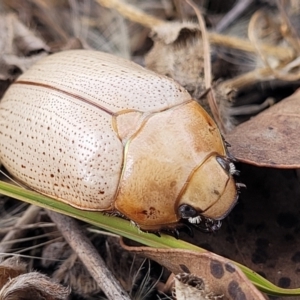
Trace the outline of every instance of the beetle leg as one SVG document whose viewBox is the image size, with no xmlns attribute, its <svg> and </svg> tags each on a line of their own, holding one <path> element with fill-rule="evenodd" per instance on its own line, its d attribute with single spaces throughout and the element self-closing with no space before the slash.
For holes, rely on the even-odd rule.
<svg viewBox="0 0 300 300">
<path fill-rule="evenodd" d="M 161 237 L 161 235 L 159 231 L 154 231 L 156 232 L 150 232 L 148 233 L 152 233 L 158 237 Z"/>
<path fill-rule="evenodd" d="M 240 172 L 237 170 L 233 162 L 229 159 L 227 157 L 217 156 L 216 158 L 218 162 L 226 172 L 227 172 L 231 175 L 239 175 Z"/>
<path fill-rule="evenodd" d="M 179 238 L 180 233 L 179 233 L 178 229 L 175 228 L 173 231 L 173 234 L 176 239 L 180 239 Z"/>
<path fill-rule="evenodd" d="M 236 185 L 239 189 L 242 188 L 246 188 L 246 185 L 242 183 L 236 183 Z"/>
<path fill-rule="evenodd" d="M 208 232 L 214 232 L 220 229 L 220 228 L 222 224 L 223 223 L 219 220 L 207 219 L 207 222 L 205 223 L 207 231 Z"/>
<path fill-rule="evenodd" d="M 203 232 L 210 233 L 212 233 L 220 229 L 222 223 L 220 220 L 216 220 L 204 217 L 202 217 L 202 219 L 201 223 L 197 224 L 191 224 L 195 227 Z"/>
<path fill-rule="evenodd" d="M 227 155 L 230 160 L 230 161 L 234 162 L 238 162 L 238 160 L 231 154 L 227 151 Z"/>
<path fill-rule="evenodd" d="M 186 224 L 183 225 L 186 225 L 182 228 L 187 230 L 184 230 L 189 236 L 193 238 L 194 236 L 194 232 L 192 227 Z"/>
<path fill-rule="evenodd" d="M 246 188 L 246 185 L 242 183 L 237 183 L 236 181 L 236 184 L 237 192 L 240 193 L 240 189 L 242 188 Z"/>
<path fill-rule="evenodd" d="M 184 232 L 190 236 L 190 237 L 194 237 L 194 233 L 193 228 L 189 225 L 192 225 L 186 220 L 182 220 L 181 223 L 178 224 L 177 230 L 179 230 L 179 232 Z"/>
<path fill-rule="evenodd" d="M 191 237 L 195 237 L 194 236 L 193 228 L 192 228 L 187 220 L 182 220 L 180 223 L 174 224 L 169 227 L 162 228 L 162 230 L 160 231 L 167 233 L 167 234 L 171 234 L 177 239 L 179 239 L 181 231 L 187 234 Z M 155 233 L 153 232 L 152 232 L 150 233 Z"/>
</svg>

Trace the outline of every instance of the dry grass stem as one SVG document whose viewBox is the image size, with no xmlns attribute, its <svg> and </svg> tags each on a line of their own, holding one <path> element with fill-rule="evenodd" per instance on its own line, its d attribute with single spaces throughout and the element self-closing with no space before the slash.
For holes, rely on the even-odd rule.
<svg viewBox="0 0 300 300">
<path fill-rule="evenodd" d="M 243 39 L 231 36 L 223 35 L 216 33 L 209 33 L 209 37 L 211 44 L 222 46 L 252 53 L 256 53 L 256 49 L 255 47 L 250 41 Z M 272 56 L 276 56 L 278 59 L 283 60 L 289 60 L 294 57 L 294 52 L 291 48 L 287 47 L 279 47 L 266 44 L 261 44 L 261 49 L 267 54 Z"/>
<path fill-rule="evenodd" d="M 260 69 L 257 69 L 253 71 L 243 74 L 232 79 L 227 80 L 219 84 L 220 87 L 226 89 L 233 90 L 237 90 L 250 85 L 262 79 L 266 80 L 274 78 L 274 74 L 272 70 L 269 68 L 264 68 Z"/>
<path fill-rule="evenodd" d="M 107 8 L 109 8 L 117 10 L 123 17 L 127 18 L 132 21 L 140 24 L 146 27 L 152 28 L 152 27 L 161 25 L 165 22 L 155 17 L 149 15 L 145 13 L 133 6 L 123 2 L 124 1 L 116 0 L 96 0 L 99 4 Z"/>
<path fill-rule="evenodd" d="M 105 7 L 117 10 L 121 15 L 132 21 L 140 24 L 146 27 L 151 28 L 161 25 L 166 22 L 155 17 L 151 16 L 136 8 L 122 1 L 118 0 L 96 0 L 99 4 Z M 252 53 L 256 53 L 256 48 L 247 40 L 235 37 L 210 32 L 208 35 L 210 43 L 216 45 L 222 46 Z M 266 44 L 262 44 L 261 48 L 266 54 L 274 56 L 281 60 L 288 60 L 294 57 L 294 50 L 288 47 L 279 47 L 271 45 Z"/>
<path fill-rule="evenodd" d="M 3 235 L 10 231 L 15 229 L 16 230 L 24 230 L 36 228 L 51 228 L 55 226 L 55 224 L 51 223 L 43 223 L 39 222 L 41 223 L 31 224 L 27 224 L 20 226 L 22 227 L 13 226 L 9 226 L 5 228 L 0 228 L 0 235 Z"/>
<path fill-rule="evenodd" d="M 203 48 L 204 70 L 204 76 L 205 88 L 209 91 L 207 96 L 209 105 L 214 118 L 217 123 L 222 131 L 224 132 L 225 130 L 224 126 L 220 117 L 219 110 L 215 99 L 213 90 L 211 89 L 212 77 L 210 50 L 210 45 L 208 35 L 206 28 L 205 22 L 200 11 L 193 1 L 191 0 L 186 0 L 186 1 L 194 10 L 197 16 L 202 36 Z"/>
<path fill-rule="evenodd" d="M 224 30 L 237 19 L 246 11 L 253 2 L 253 0 L 239 0 L 232 8 L 220 21 L 215 28 L 216 32 L 220 32 Z"/>
<path fill-rule="evenodd" d="M 25 233 L 25 231 L 21 229 L 20 228 L 24 225 L 33 223 L 36 219 L 38 214 L 41 209 L 41 208 L 36 206 L 30 205 L 27 209 L 23 215 L 19 219 L 16 224 L 16 229 L 14 229 L 7 233 L 5 237 L 2 240 L 0 244 L 0 253 L 9 252 L 12 246 L 12 244 L 6 242 L 11 240 L 15 240 L 22 237 Z"/>
<path fill-rule="evenodd" d="M 48 211 L 48 214 L 52 220 L 56 223 L 58 228 L 62 228 L 61 232 L 64 237 L 68 243 L 81 260 L 85 266 L 89 271 L 91 275 L 108 298 L 116 300 L 121 299 L 130 299 L 117 280 L 113 276 L 106 266 L 103 260 L 90 241 L 86 235 L 84 230 L 78 225 L 76 221 L 70 218 L 54 212 Z"/>
</svg>

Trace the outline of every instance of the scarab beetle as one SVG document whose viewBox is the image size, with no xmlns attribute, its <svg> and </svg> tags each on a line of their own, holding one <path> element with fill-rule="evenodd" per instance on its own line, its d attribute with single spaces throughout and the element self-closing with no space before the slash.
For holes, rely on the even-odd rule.
<svg viewBox="0 0 300 300">
<path fill-rule="evenodd" d="M 173 80 L 150 71 L 134 63 L 112 55 L 94 51 L 82 50 L 71 50 L 52 55 L 40 61 L 13 83 L 4 96 L 0 104 L 0 160 L 11 175 L 34 190 L 84 210 L 115 212 L 132 221 L 145 231 L 158 231 L 162 229 L 175 228 L 183 219 L 193 224 L 205 219 L 211 221 L 223 219 L 235 204 L 237 197 L 237 189 L 233 176 L 236 172 L 233 164 L 227 154 L 227 150 L 216 124 L 198 103 L 192 99 L 188 92 Z"/>
</svg>

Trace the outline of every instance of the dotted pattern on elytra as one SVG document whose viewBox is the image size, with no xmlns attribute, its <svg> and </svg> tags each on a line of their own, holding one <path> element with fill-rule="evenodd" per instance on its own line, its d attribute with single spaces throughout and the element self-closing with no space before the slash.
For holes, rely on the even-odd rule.
<svg viewBox="0 0 300 300">
<path fill-rule="evenodd" d="M 37 86 L 15 85 L 10 88 L 0 105 L 0 159 L 11 174 L 26 184 L 42 193 L 55 197 L 82 209 L 100 210 L 110 208 L 113 203 L 121 171 L 123 156 L 123 148 L 121 143 L 111 127 L 111 116 L 99 109 L 81 101 L 52 90 Z"/>
<path fill-rule="evenodd" d="M 156 112 L 190 100 L 191 98 L 187 91 L 171 79 L 157 74 L 143 68 L 136 64 L 118 57 L 108 54 L 94 51 L 80 50 L 72 50 L 52 55 L 40 61 L 18 79 L 21 81 L 26 81 L 37 82 L 49 85 L 98 103 L 114 113 L 124 109 L 133 109 L 150 112 Z"/>
</svg>

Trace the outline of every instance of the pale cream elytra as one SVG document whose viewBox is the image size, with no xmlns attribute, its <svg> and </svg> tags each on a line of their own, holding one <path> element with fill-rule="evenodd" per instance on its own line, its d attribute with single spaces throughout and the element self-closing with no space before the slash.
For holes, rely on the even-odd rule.
<svg viewBox="0 0 300 300">
<path fill-rule="evenodd" d="M 227 155 L 227 151 L 220 133 L 215 123 L 199 104 L 194 101 L 186 90 L 171 79 L 157 74 L 129 61 L 112 55 L 94 51 L 82 50 L 71 50 L 52 55 L 40 61 L 19 78 L 8 90 L 0 103 L 0 160 L 12 176 L 38 192 L 60 200 L 75 207 L 85 210 L 117 212 L 136 223 L 142 230 L 153 231 L 176 227 L 182 219 L 186 219 L 191 223 L 198 223 L 201 217 L 218 220 L 226 216 L 237 200 L 236 186 L 233 176 L 236 171 Z"/>
</svg>

